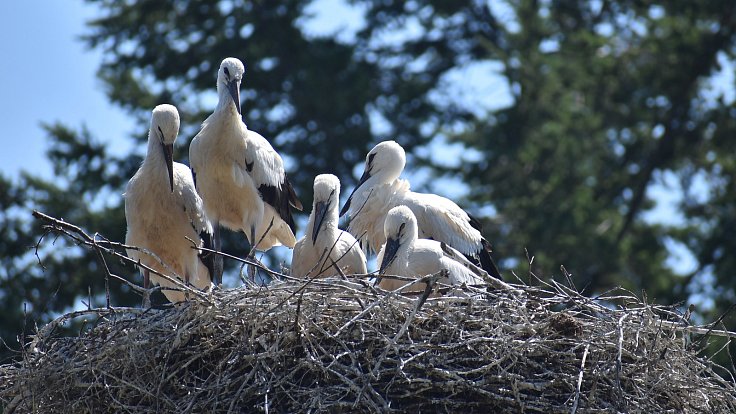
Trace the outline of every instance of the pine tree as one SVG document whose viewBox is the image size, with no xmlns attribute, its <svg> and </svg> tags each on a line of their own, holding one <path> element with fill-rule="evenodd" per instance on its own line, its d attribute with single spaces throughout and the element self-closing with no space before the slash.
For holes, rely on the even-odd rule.
<svg viewBox="0 0 736 414">
<path fill-rule="evenodd" d="M 461 179 L 468 187 L 469 197 L 460 203 L 482 216 L 486 233 L 508 278 L 511 270 L 526 281 L 529 267 L 541 278 L 562 277 L 564 265 L 577 287 L 590 296 L 619 284 L 664 304 L 685 301 L 691 293 L 703 293 L 715 301 L 710 318 L 727 309 L 734 299 L 736 262 L 730 253 L 736 247 L 730 233 L 736 222 L 736 140 L 736 111 L 732 98 L 709 94 L 709 80 L 722 66 L 733 72 L 735 19 L 733 2 L 676 0 L 660 5 L 631 1 L 540 1 L 494 2 L 466 1 L 349 2 L 364 13 L 365 21 L 353 36 L 316 36 L 303 29 L 310 1 L 158 1 L 124 2 L 89 0 L 100 8 L 101 17 L 89 23 L 85 43 L 106 53 L 99 74 L 111 99 L 140 121 L 134 139 L 143 145 L 150 110 L 158 103 L 174 103 L 184 120 L 175 159 L 186 162 L 188 143 L 212 109 L 216 69 L 223 57 L 236 56 L 247 64 L 242 96 L 244 118 L 249 127 L 262 133 L 285 158 L 288 171 L 305 206 L 310 205 L 313 176 L 322 173 L 336 173 L 346 189 L 356 182 L 352 172 L 375 142 L 394 138 L 413 154 L 411 167 L 426 166 L 437 175 Z M 30 205 L 114 240 L 124 240 L 125 225 L 120 193 L 141 159 L 131 154 L 108 154 L 99 139 L 57 123 L 46 127 L 51 141 L 49 157 L 59 178 L 51 182 L 26 174 L 16 183 L 2 178 L 2 204 L 3 312 L 0 333 L 10 346 L 26 320 L 26 331 L 91 294 L 96 305 L 103 304 L 104 283 L 96 256 L 61 240 L 40 245 L 41 268 L 32 249 L 42 232 L 26 213 Z M 500 76 L 509 88 L 511 102 L 501 109 L 487 110 L 480 105 L 494 97 L 480 97 L 480 104 L 456 99 L 447 89 L 449 74 L 472 66 L 485 68 L 487 76 Z M 678 209 L 683 219 L 673 223 L 652 222 L 644 217 L 657 204 L 650 192 L 668 176 L 677 178 L 672 192 L 684 195 Z M 683 243 L 697 258 L 697 269 L 687 274 L 667 265 L 669 243 Z M 439 141 L 462 144 L 468 154 L 455 161 L 442 156 L 413 150 Z M 139 300 L 126 287 L 111 283 L 114 304 L 135 304 Z M 226 251 L 238 255 L 246 251 L 242 236 L 227 232 Z M 114 262 L 115 272 L 135 277 L 135 270 Z M 472 90 L 473 76 L 461 79 Z"/>
</svg>

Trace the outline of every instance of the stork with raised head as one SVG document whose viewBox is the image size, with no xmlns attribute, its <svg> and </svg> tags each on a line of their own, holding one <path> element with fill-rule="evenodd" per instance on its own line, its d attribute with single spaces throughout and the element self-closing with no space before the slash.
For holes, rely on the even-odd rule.
<svg viewBox="0 0 736 414">
<path fill-rule="evenodd" d="M 390 209 L 403 204 L 411 209 L 416 218 L 420 238 L 432 239 L 446 244 L 461 252 L 473 263 L 478 265 L 492 276 L 501 279 L 500 274 L 490 254 L 490 245 L 481 233 L 481 223 L 449 199 L 433 194 L 411 192 L 409 182 L 399 178 L 405 166 L 406 158 L 404 149 L 394 141 L 385 141 L 378 144 L 367 154 L 364 171 L 357 185 L 341 210 L 340 216 L 350 211 L 350 222 L 348 230 L 363 241 L 369 249 L 376 251 L 386 241 L 382 222 Z"/>
<path fill-rule="evenodd" d="M 463 262 L 464 256 L 460 253 L 455 254 L 452 248 L 438 241 L 418 238 L 418 230 L 417 221 L 411 209 L 406 206 L 398 206 L 391 209 L 386 216 L 383 226 L 386 242 L 378 253 L 378 260 L 380 264 L 379 275 L 391 275 L 418 278 L 444 270 L 448 270 L 448 277 L 439 281 L 449 285 L 471 284 L 482 284 L 483 280 L 478 268 Z M 394 290 L 399 289 L 409 282 L 379 277 L 379 286 L 387 290 Z"/>
<path fill-rule="evenodd" d="M 141 166 L 128 183 L 124 195 L 127 227 L 126 244 L 150 251 L 155 257 L 141 250 L 127 250 L 129 257 L 163 274 L 176 277 L 200 289 L 211 288 L 211 277 L 221 273 L 221 259 L 210 253 L 198 254 L 190 240 L 194 241 L 201 247 L 212 247 L 212 226 L 205 216 L 202 200 L 195 189 L 191 171 L 187 166 L 173 161 L 173 145 L 177 137 L 180 123 L 178 111 L 173 105 L 164 104 L 154 108 L 149 131 L 147 152 Z M 166 287 L 176 287 L 173 283 L 143 268 L 144 287 L 148 288 L 149 280 Z M 163 294 L 173 303 L 185 300 L 185 292 L 164 289 Z"/>
<path fill-rule="evenodd" d="M 285 173 L 282 160 L 266 139 L 256 132 L 248 129 L 242 119 L 239 92 L 245 69 L 240 60 L 231 57 L 223 60 L 218 70 L 217 89 L 219 99 L 216 109 L 203 123 L 201 129 L 191 142 L 189 152 L 191 165 L 195 179 L 196 187 L 204 202 L 205 211 L 214 224 L 216 246 L 219 251 L 219 224 L 234 231 L 243 231 L 250 242 L 251 247 L 263 251 L 277 245 L 294 246 L 297 240 L 294 235 L 295 227 L 290 208 L 303 209 Z"/>
<path fill-rule="evenodd" d="M 334 276 L 339 274 L 332 263 L 338 267 L 343 274 L 363 274 L 367 273 L 366 264 L 366 258 L 357 241 L 350 233 L 338 229 L 338 210 L 340 190 L 340 180 L 332 174 L 323 174 L 317 176 L 314 181 L 314 199 L 312 211 L 310 215 L 305 236 L 298 241 L 293 251 L 291 275 L 301 277 L 321 277 Z"/>
</svg>

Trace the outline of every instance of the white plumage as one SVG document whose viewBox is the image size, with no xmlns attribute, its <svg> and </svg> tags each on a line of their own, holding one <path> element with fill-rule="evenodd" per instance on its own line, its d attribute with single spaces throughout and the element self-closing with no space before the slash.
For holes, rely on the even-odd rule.
<svg viewBox="0 0 736 414">
<path fill-rule="evenodd" d="M 128 256 L 163 274 L 174 276 L 203 290 L 211 287 L 211 271 L 198 255 L 188 238 L 203 244 L 203 239 L 211 236 L 212 228 L 204 213 L 202 201 L 196 191 L 190 170 L 185 165 L 173 162 L 172 157 L 173 145 L 177 137 L 180 123 L 178 112 L 173 105 L 159 105 L 153 111 L 149 133 L 147 154 L 140 168 L 128 183 L 124 196 L 127 227 L 126 244 L 149 250 L 157 256 L 166 266 L 150 255 L 140 251 L 128 250 Z M 173 303 L 185 300 L 185 293 L 163 289 L 163 294 Z M 175 284 L 151 273 L 150 280 L 165 287 L 175 287 Z M 149 277 L 149 272 L 143 269 L 145 285 Z"/>
<path fill-rule="evenodd" d="M 356 239 L 349 233 L 338 229 L 338 209 L 340 190 L 340 183 L 338 178 L 331 174 L 323 174 L 317 176 L 314 181 L 314 200 L 305 235 L 297 242 L 293 252 L 291 274 L 300 277 L 324 277 L 338 275 L 337 271 L 332 264 L 333 260 L 344 274 L 363 274 L 367 273 L 366 264 L 366 259 Z"/>
<path fill-rule="evenodd" d="M 293 247 L 296 242 L 291 207 L 301 210 L 301 205 L 285 173 L 282 160 L 266 139 L 256 132 L 248 130 L 241 118 L 239 89 L 245 70 L 243 64 L 236 58 L 226 58 L 222 62 L 218 71 L 217 88 L 219 99 L 216 109 L 203 123 L 200 131 L 191 142 L 189 153 L 197 189 L 202 197 L 207 215 L 214 223 L 218 249 L 219 245 L 218 223 L 234 231 L 242 230 L 252 245 L 261 240 L 256 249 L 264 251 L 278 245 Z"/>
<path fill-rule="evenodd" d="M 417 222 L 412 210 L 405 206 L 399 206 L 391 209 L 386 217 L 384 224 L 384 234 L 387 240 L 379 252 L 378 259 L 380 266 L 379 275 L 393 275 L 417 278 L 438 272 L 444 269 L 448 271 L 448 278 L 439 280 L 440 282 L 453 285 L 466 284 L 479 284 L 484 283 L 482 277 L 470 268 L 469 262 L 465 261 L 461 253 L 446 245 L 449 255 L 443 250 L 441 242 L 418 238 Z M 407 282 L 382 277 L 378 286 L 388 290 L 395 290 L 404 286 Z"/>
<path fill-rule="evenodd" d="M 401 205 L 409 207 L 416 218 L 420 238 L 437 240 L 455 248 L 494 277 L 501 277 L 489 253 L 490 245 L 482 236 L 480 222 L 471 216 L 451 200 L 437 195 L 412 192 L 408 181 L 399 178 L 406 163 L 405 153 L 402 147 L 394 141 L 385 141 L 376 145 L 367 155 L 364 172 L 358 184 L 341 211 L 341 216 L 350 210 L 350 222 L 348 230 L 366 244 L 369 249 L 376 251 L 386 240 L 383 231 L 383 220 L 391 208 Z"/>
</svg>

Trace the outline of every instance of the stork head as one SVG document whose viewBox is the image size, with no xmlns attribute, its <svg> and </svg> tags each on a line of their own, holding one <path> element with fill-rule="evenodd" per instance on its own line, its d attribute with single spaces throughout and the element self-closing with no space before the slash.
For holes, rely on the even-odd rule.
<svg viewBox="0 0 736 414">
<path fill-rule="evenodd" d="M 229 108 L 231 102 L 238 113 L 241 114 L 241 109 L 239 93 L 240 85 L 245 72 L 245 68 L 242 62 L 238 58 L 228 57 L 222 61 L 218 71 L 218 76 L 217 87 L 219 98 L 219 104 Z"/>
<path fill-rule="evenodd" d="M 369 179 L 373 178 L 375 183 L 382 184 L 390 183 L 398 178 L 404 169 L 406 162 L 406 157 L 404 149 L 395 141 L 389 140 L 377 144 L 367 155 L 363 173 L 358 183 L 340 212 L 340 216 L 344 215 L 349 209 L 353 194 Z"/>
<path fill-rule="evenodd" d="M 413 241 L 417 239 L 418 235 L 418 230 L 415 216 L 411 210 L 407 207 L 402 205 L 392 208 L 388 213 L 384 222 L 384 233 L 386 240 L 382 262 L 380 265 L 379 273 L 383 273 L 394 261 L 399 255 L 399 251 L 405 251 Z"/>
<path fill-rule="evenodd" d="M 331 225 L 337 221 L 337 207 L 339 202 L 340 186 L 339 180 L 335 175 L 329 174 L 321 174 L 316 177 L 314 181 L 314 203 L 313 207 L 314 221 L 312 235 L 313 244 L 316 242 L 317 236 L 325 220 Z"/>
<path fill-rule="evenodd" d="M 178 111 L 175 106 L 167 104 L 157 105 L 153 110 L 149 135 L 149 140 L 155 140 L 156 144 L 161 145 L 163 151 L 167 169 L 171 191 L 173 192 L 173 145 L 178 135 L 180 124 L 180 119 Z"/>
</svg>

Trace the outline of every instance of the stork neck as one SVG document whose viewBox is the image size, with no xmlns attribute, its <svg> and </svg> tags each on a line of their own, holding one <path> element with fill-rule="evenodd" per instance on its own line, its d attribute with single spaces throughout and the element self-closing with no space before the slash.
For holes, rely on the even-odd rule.
<svg viewBox="0 0 736 414">
<path fill-rule="evenodd" d="M 149 131 L 149 136 L 147 152 L 142 164 L 141 169 L 146 171 L 146 177 L 156 183 L 155 187 L 169 190 L 169 179 L 163 147 L 157 134 Z"/>
<path fill-rule="evenodd" d="M 386 183 L 374 179 L 377 177 L 371 177 L 364 183 L 354 195 L 351 204 L 351 208 L 352 214 L 363 208 L 364 204 L 375 205 L 380 205 L 385 206 L 386 210 L 384 213 L 387 213 L 389 203 L 396 193 L 404 194 L 407 190 L 404 180 L 396 180 Z M 365 200 L 370 199 L 370 201 Z"/>
<path fill-rule="evenodd" d="M 415 247 L 416 242 L 418 238 L 418 228 L 416 222 L 412 221 L 408 221 L 406 224 L 406 228 L 402 237 L 400 240 L 400 246 L 396 253 L 398 257 L 402 258 L 402 263 L 405 263 L 411 254 Z"/>
<path fill-rule="evenodd" d="M 147 152 L 143 162 L 143 166 L 148 167 L 165 166 L 165 159 L 162 144 L 159 138 L 155 132 L 149 130 L 148 144 L 147 148 Z"/>
<path fill-rule="evenodd" d="M 217 86 L 218 96 L 218 103 L 216 107 L 215 112 L 223 115 L 228 115 L 240 118 L 240 114 L 238 112 L 235 104 L 227 89 L 227 87 L 223 86 L 218 82 L 218 88 Z"/>
<path fill-rule="evenodd" d="M 408 259 L 414 247 L 413 241 L 409 240 L 402 240 L 398 249 L 396 253 L 396 258 L 392 265 L 395 269 L 397 273 L 404 273 L 404 272 L 408 266 Z"/>
<path fill-rule="evenodd" d="M 336 201 L 334 201 L 330 207 L 326 212 L 322 225 L 324 227 L 323 231 L 329 227 L 330 231 L 337 229 L 337 224 L 339 220 L 338 211 Z"/>
<path fill-rule="evenodd" d="M 333 236 L 337 233 L 338 229 L 337 224 L 339 219 L 337 208 L 331 208 L 326 211 L 324 219 L 321 224 L 318 236 L 318 240 L 329 235 L 329 239 L 333 239 Z M 307 227 L 306 236 L 311 242 L 312 234 L 313 236 L 314 223 L 316 219 L 315 214 L 315 209 L 313 204 L 312 213 L 309 218 Z"/>
<path fill-rule="evenodd" d="M 415 222 L 412 226 L 410 222 L 410 224 L 405 235 L 406 241 L 405 239 L 405 244 L 413 246 L 416 241 L 417 241 L 418 237 L 418 227 L 416 223 Z"/>
</svg>

